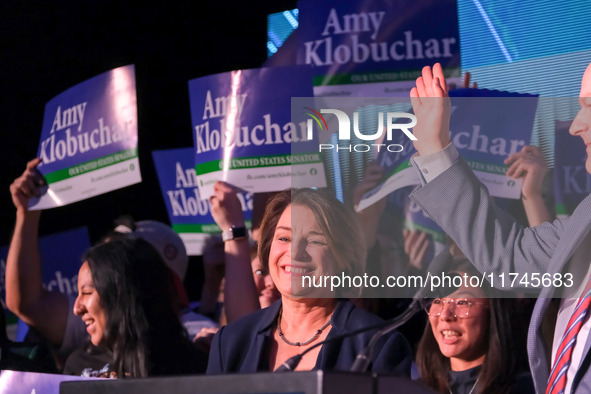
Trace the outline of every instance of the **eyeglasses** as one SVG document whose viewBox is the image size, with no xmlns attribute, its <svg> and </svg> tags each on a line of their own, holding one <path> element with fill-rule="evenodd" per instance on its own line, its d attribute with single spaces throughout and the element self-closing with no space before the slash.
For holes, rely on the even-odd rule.
<svg viewBox="0 0 591 394">
<path fill-rule="evenodd" d="M 459 318 L 467 318 L 470 313 L 472 305 L 478 304 L 481 305 L 489 305 L 481 302 L 476 302 L 470 301 L 466 298 L 454 299 L 453 298 L 447 299 L 436 298 L 426 305 L 425 310 L 430 317 L 439 317 L 443 311 L 446 304 L 449 304 L 450 311 L 454 317 Z"/>
</svg>

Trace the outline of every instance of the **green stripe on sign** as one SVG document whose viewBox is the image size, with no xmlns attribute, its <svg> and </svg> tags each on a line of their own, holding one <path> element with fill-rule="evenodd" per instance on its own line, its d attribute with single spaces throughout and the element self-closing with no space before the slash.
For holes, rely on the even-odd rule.
<svg viewBox="0 0 591 394">
<path fill-rule="evenodd" d="M 172 227 L 175 232 L 180 233 L 192 233 L 215 234 L 220 234 L 222 231 L 218 225 L 214 223 L 215 224 L 173 224 Z M 252 224 L 250 220 L 246 220 L 245 224 L 248 229 L 250 229 Z"/>
<path fill-rule="evenodd" d="M 221 229 L 215 224 L 173 224 L 172 227 L 175 232 L 180 233 L 204 233 L 208 234 L 221 233 Z"/>
<path fill-rule="evenodd" d="M 251 157 L 239 158 L 230 158 L 229 169 L 239 169 L 258 168 L 278 166 L 285 166 L 293 164 L 298 164 L 321 163 L 321 157 L 320 153 L 309 153 L 305 154 L 293 154 Z M 215 160 L 195 165 L 195 168 L 197 175 L 201 175 L 219 171 L 224 167 L 223 160 Z"/>
<path fill-rule="evenodd" d="M 46 182 L 50 184 L 70 178 L 113 165 L 137 157 L 137 148 L 131 148 L 93 160 L 73 166 L 74 167 L 65 168 L 45 175 Z"/>
<path fill-rule="evenodd" d="M 410 160 L 406 160 L 397 166 L 385 179 L 386 179 L 405 169 L 412 167 Z"/>
<path fill-rule="evenodd" d="M 445 234 L 438 231 L 416 223 L 410 220 L 405 219 L 404 226 L 408 230 L 412 231 L 416 229 L 428 234 L 432 236 L 433 241 L 445 244 L 446 240 Z"/>
<path fill-rule="evenodd" d="M 422 70 L 410 69 L 406 70 L 368 73 L 349 74 L 318 75 L 313 78 L 313 86 L 346 85 L 354 84 L 371 83 L 396 82 L 399 81 L 412 81 L 422 75 Z M 461 76 L 461 68 L 449 68 L 443 71 L 446 78 L 458 77 Z"/>
<path fill-rule="evenodd" d="M 508 168 L 509 167 L 502 164 L 496 164 L 466 160 L 467 163 L 473 170 L 483 172 L 494 174 L 505 175 Z"/>
<path fill-rule="evenodd" d="M 571 214 L 568 210 L 565 204 L 556 204 L 556 214 L 559 215 L 569 215 Z"/>
</svg>

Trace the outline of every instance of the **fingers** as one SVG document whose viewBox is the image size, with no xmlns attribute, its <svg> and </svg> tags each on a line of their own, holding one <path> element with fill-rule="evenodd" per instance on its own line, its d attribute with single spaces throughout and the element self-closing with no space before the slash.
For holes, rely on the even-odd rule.
<svg viewBox="0 0 591 394">
<path fill-rule="evenodd" d="M 415 113 L 416 113 L 421 104 L 421 101 L 419 97 L 418 91 L 416 87 L 413 87 L 410 92 L 410 96 L 411 104 Z"/>
<path fill-rule="evenodd" d="M 429 245 L 429 243 L 426 238 L 426 234 L 424 232 L 425 236 L 423 241 L 421 241 L 414 260 L 416 264 L 421 265 L 417 268 L 423 268 L 422 264 L 425 258 Z"/>
<path fill-rule="evenodd" d="M 37 167 L 43 160 L 40 158 L 35 158 L 27 163 L 26 168 L 22 176 L 25 176 L 33 181 L 35 185 L 40 186 L 44 186 L 47 184 L 44 177 L 42 175 L 38 170 Z"/>
<path fill-rule="evenodd" d="M 433 78 L 437 80 L 437 88 L 441 91 L 442 95 L 440 96 L 434 96 L 437 97 L 443 97 L 448 95 L 448 94 L 445 77 L 443 71 L 442 67 L 440 63 L 436 63 L 433 67 Z"/>
<path fill-rule="evenodd" d="M 429 246 L 429 242 L 426 233 L 422 231 L 417 230 L 411 231 L 407 230 L 403 230 L 404 244 L 404 249 L 409 259 L 409 263 L 417 268 L 422 269 L 423 261 Z"/>
<path fill-rule="evenodd" d="M 540 150 L 535 146 L 524 146 L 520 152 L 514 153 L 510 155 L 504 160 L 504 164 L 513 166 L 522 165 L 524 170 L 530 170 L 528 169 L 538 168 L 545 171 L 547 167 Z M 510 167 L 507 172 L 507 175 L 518 172 Z"/>
<path fill-rule="evenodd" d="M 427 90 L 431 88 L 432 87 L 434 78 L 433 73 L 431 67 L 427 66 L 424 66 L 422 70 L 422 79 Z"/>
<path fill-rule="evenodd" d="M 416 81 L 416 89 L 418 93 L 418 97 L 428 97 L 427 91 L 426 88 L 423 77 L 419 77 Z"/>
<path fill-rule="evenodd" d="M 437 62 L 433 67 L 425 66 L 422 70 L 422 76 L 416 79 L 416 88 L 411 89 L 411 98 L 422 97 L 446 97 L 448 93 L 445 79 L 441 65 Z"/>
<path fill-rule="evenodd" d="M 522 153 L 514 153 L 510 155 L 504 160 L 504 164 L 506 165 L 509 165 L 521 157 L 522 157 Z"/>
<path fill-rule="evenodd" d="M 244 226 L 244 218 L 242 210 L 242 205 L 234 188 L 231 184 L 221 181 L 219 181 L 214 184 L 214 194 L 209 198 L 211 214 L 218 226 L 224 230 L 233 227 L 239 227 Z"/>
<path fill-rule="evenodd" d="M 410 256 L 415 254 L 419 247 L 421 242 L 423 242 L 426 238 L 426 233 L 422 231 L 416 230 L 411 231 L 406 229 L 403 232 L 403 236 L 405 241 L 404 250 L 406 254 Z"/>
<path fill-rule="evenodd" d="M 41 193 L 40 188 L 47 184 L 44 178 L 36 167 L 41 163 L 41 159 L 37 158 L 28 162 L 25 170 L 22 175 L 14 180 L 10 187 L 11 194 L 15 197 L 19 197 L 27 199 L 34 197 L 40 197 Z"/>
<path fill-rule="evenodd" d="M 217 181 L 214 185 L 214 191 L 217 192 L 225 192 L 233 190 L 230 184 L 227 183 L 223 181 Z"/>
<path fill-rule="evenodd" d="M 193 339 L 193 343 L 203 352 L 209 353 L 212 341 L 214 336 L 219 329 L 217 328 L 211 328 L 204 328 L 198 333 L 197 333 Z"/>
<path fill-rule="evenodd" d="M 522 161 L 518 161 L 513 164 L 507 171 L 506 175 L 512 178 L 516 179 L 521 177 L 524 176 L 527 171 L 524 167 L 523 162 Z"/>
<path fill-rule="evenodd" d="M 520 152 L 514 153 L 508 156 L 503 162 L 507 165 L 521 158 L 532 158 L 542 159 L 542 154 L 538 147 L 534 146 L 527 145 L 522 148 Z"/>
<path fill-rule="evenodd" d="M 470 87 L 471 73 L 467 71 L 466 70 L 464 77 L 463 84 L 463 88 L 468 88 Z"/>
<path fill-rule="evenodd" d="M 542 156 L 541 152 L 537 146 L 529 145 L 527 145 L 523 147 L 521 151 L 523 153 L 532 155 L 536 157 L 542 157 Z"/>
<path fill-rule="evenodd" d="M 226 200 L 224 199 L 232 198 L 233 195 L 236 195 L 236 191 L 234 187 L 230 184 L 223 181 L 217 181 L 214 185 L 214 194 L 211 196 L 222 200 Z"/>
<path fill-rule="evenodd" d="M 432 97 L 441 97 L 441 98 L 447 95 L 446 91 L 447 88 L 442 86 L 442 81 L 438 78 L 436 78 L 433 83 L 432 92 Z"/>
<path fill-rule="evenodd" d="M 216 334 L 219 329 L 220 328 L 212 327 L 204 327 L 196 334 L 193 340 L 194 341 L 200 338 L 212 336 Z"/>
<path fill-rule="evenodd" d="M 31 160 L 27 163 L 26 168 L 28 170 L 32 170 L 36 168 L 42 161 L 42 159 L 40 158 L 36 158 Z"/>
</svg>

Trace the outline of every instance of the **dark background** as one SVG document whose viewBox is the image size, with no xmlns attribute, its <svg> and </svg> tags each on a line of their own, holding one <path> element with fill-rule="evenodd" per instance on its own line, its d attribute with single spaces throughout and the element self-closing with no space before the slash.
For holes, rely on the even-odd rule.
<svg viewBox="0 0 591 394">
<path fill-rule="evenodd" d="M 2 89 L 0 104 L 0 169 L 2 174 L 0 189 L 0 245 L 8 245 L 13 226 L 15 210 L 9 192 L 9 184 L 23 172 L 26 164 L 37 152 L 45 103 L 66 89 L 96 75 L 126 64 L 135 64 L 138 111 L 139 155 L 142 175 L 142 183 L 74 204 L 45 211 L 41 220 L 41 236 L 86 225 L 93 243 L 112 227 L 113 220 L 122 214 L 131 214 L 136 220 L 153 219 L 169 223 L 151 156 L 152 150 L 188 147 L 193 145 L 188 93 L 188 80 L 202 76 L 237 69 L 260 67 L 266 58 L 267 14 L 297 7 L 296 0 L 255 2 L 245 1 L 124 1 L 102 0 L 97 2 L 21 1 L 3 0 L 0 4 L 0 81 Z"/>
</svg>

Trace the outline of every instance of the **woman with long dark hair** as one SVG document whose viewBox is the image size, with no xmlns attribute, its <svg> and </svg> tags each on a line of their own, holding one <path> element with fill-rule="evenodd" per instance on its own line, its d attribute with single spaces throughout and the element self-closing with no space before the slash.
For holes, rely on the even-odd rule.
<svg viewBox="0 0 591 394">
<path fill-rule="evenodd" d="M 170 271 L 155 248 L 144 239 L 124 238 L 97 245 L 89 250 L 79 271 L 78 284 L 79 293 L 74 306 L 74 313 L 83 319 L 93 345 L 107 349 L 112 355 L 112 361 L 99 376 L 109 377 L 143 377 L 161 375 L 175 375 L 196 373 L 204 370 L 204 358 L 192 345 L 180 321 L 174 295 L 173 283 Z"/>
<path fill-rule="evenodd" d="M 516 318 L 516 300 L 505 298 L 487 298 L 482 288 L 463 286 L 447 297 L 434 299 L 427 307 L 428 323 L 418 347 L 416 359 L 421 378 L 429 387 L 440 393 L 465 394 L 491 394 L 514 393 L 525 394 L 534 392 L 532 377 L 521 369 L 520 362 L 525 351 L 520 352 L 517 347 L 522 341 L 515 337 L 520 334 L 515 330 Z M 465 273 L 479 276 L 467 259 L 462 261 L 456 270 L 463 277 Z"/>
</svg>

